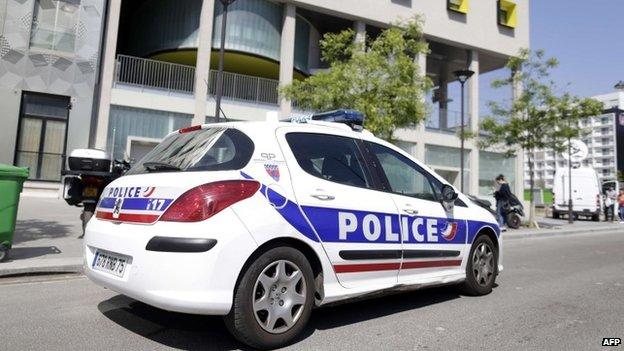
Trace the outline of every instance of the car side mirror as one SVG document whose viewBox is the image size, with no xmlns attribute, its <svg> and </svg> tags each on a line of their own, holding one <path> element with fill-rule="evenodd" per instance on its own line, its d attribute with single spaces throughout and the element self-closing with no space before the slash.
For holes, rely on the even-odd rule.
<svg viewBox="0 0 624 351">
<path fill-rule="evenodd" d="M 448 210 L 450 210 L 453 206 L 455 201 L 458 197 L 458 194 L 453 187 L 447 184 L 446 184 L 442 186 L 441 193 L 441 200 L 444 207 Z"/>
</svg>

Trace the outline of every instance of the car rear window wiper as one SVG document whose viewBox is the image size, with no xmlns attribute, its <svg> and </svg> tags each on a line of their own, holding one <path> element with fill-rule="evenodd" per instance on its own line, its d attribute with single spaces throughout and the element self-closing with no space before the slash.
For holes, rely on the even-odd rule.
<svg viewBox="0 0 624 351">
<path fill-rule="evenodd" d="M 178 167 L 167 163 L 161 162 L 145 162 L 144 161 L 143 166 L 146 170 L 151 172 L 154 171 L 180 171 L 182 170 Z"/>
</svg>

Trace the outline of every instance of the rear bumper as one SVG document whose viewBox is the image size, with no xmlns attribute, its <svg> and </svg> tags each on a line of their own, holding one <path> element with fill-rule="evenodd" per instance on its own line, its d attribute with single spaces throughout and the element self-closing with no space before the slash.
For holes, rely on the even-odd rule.
<svg viewBox="0 0 624 351">
<path fill-rule="evenodd" d="M 231 307 L 234 289 L 238 275 L 246 260 L 257 247 L 256 243 L 231 211 L 227 210 L 206 221 L 197 223 L 174 223 L 160 222 L 153 225 L 119 224 L 95 219 L 90 222 L 87 228 L 84 243 L 84 270 L 88 278 L 97 284 L 150 305 L 170 311 L 198 314 L 221 315 L 227 314 Z M 121 278 L 92 268 L 96 250 L 100 249 L 131 257 Z M 166 237 L 168 240 L 157 239 L 154 247 L 154 237 Z M 207 243 L 213 243 L 212 247 L 208 247 Z M 148 243 L 153 246 L 148 250 Z M 189 242 L 197 244 L 189 246 Z"/>
<path fill-rule="evenodd" d="M 601 213 L 601 209 L 591 208 L 580 208 L 574 207 L 572 212 L 576 215 L 586 216 L 599 214 Z M 566 206 L 553 205 L 551 210 L 558 212 L 562 214 L 567 214 L 568 212 L 568 207 Z"/>
</svg>

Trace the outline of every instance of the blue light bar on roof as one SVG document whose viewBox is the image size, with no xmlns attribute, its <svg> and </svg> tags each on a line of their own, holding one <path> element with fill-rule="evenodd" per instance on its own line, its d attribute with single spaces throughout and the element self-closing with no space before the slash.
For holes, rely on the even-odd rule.
<svg viewBox="0 0 624 351">
<path fill-rule="evenodd" d="M 363 113 L 359 111 L 351 109 L 340 109 L 336 110 L 313 114 L 310 119 L 320 121 L 342 123 L 349 125 L 352 129 L 359 130 L 363 130 L 364 117 Z"/>
</svg>

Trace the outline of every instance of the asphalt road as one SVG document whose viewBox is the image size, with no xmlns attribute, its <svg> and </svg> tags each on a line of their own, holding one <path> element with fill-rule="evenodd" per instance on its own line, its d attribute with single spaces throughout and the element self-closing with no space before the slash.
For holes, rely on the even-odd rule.
<svg viewBox="0 0 624 351">
<path fill-rule="evenodd" d="M 512 240 L 505 242 L 505 267 L 492 294 L 482 297 L 466 297 L 458 294 L 452 287 L 438 288 L 396 295 L 316 310 L 303 337 L 287 349 L 296 350 L 480 350 L 485 349 L 508 350 L 601 350 L 602 337 L 624 337 L 624 233 L 612 233 Z M 229 336 L 220 318 L 169 313 L 132 300 L 96 286 L 83 277 L 64 277 L 0 280 L 0 350 L 157 350 L 174 348 L 192 350 L 237 349 L 243 347 Z"/>
</svg>

